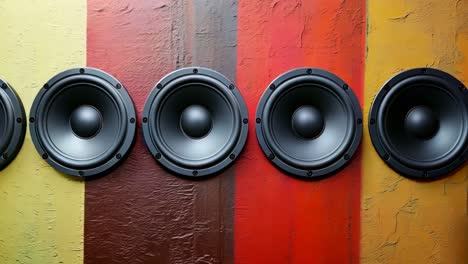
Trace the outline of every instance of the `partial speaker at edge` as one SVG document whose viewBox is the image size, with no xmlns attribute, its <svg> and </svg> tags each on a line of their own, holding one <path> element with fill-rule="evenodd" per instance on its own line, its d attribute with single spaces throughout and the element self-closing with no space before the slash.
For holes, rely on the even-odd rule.
<svg viewBox="0 0 468 264">
<path fill-rule="evenodd" d="M 23 145 L 27 124 L 25 112 L 22 102 L 20 98 L 11 85 L 10 85 L 4 80 L 0 78 L 0 120 L 1 124 L 0 129 L 0 170 L 4 169 L 7 166 L 14 160 Z"/>
<path fill-rule="evenodd" d="M 430 179 L 449 174 L 465 162 L 468 158 L 468 91 L 462 83 L 454 77 L 447 73 L 436 69 L 426 68 L 416 68 L 399 73 L 385 83 L 373 101 L 369 116 L 369 130 L 374 147 L 382 159 L 395 171 L 407 177 L 419 179 Z"/>
</svg>

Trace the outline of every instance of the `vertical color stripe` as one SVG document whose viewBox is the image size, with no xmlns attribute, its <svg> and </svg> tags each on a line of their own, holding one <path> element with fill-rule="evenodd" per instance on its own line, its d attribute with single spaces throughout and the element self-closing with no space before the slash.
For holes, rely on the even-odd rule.
<svg viewBox="0 0 468 264">
<path fill-rule="evenodd" d="M 419 182 L 406 179 L 389 169 L 381 160 L 373 148 L 366 128 L 363 149 L 362 250 L 362 263 L 466 263 L 468 259 L 468 226 L 467 187 L 468 165 L 450 176 L 431 182 Z M 456 76 L 466 83 L 468 79 L 468 33 L 468 3 L 464 1 L 449 0 L 445 1 L 429 0 L 397 0 L 393 1 L 368 1 L 368 24 L 366 72 L 365 113 L 368 113 L 373 97 L 388 78 L 397 73 L 410 68 L 427 66 L 444 70 Z"/>
<path fill-rule="evenodd" d="M 0 174 L 0 263 L 82 263 L 83 255 L 83 218 L 84 184 L 57 172 L 41 159 L 33 146 L 28 128 L 23 147 L 16 159 Z M 14 0 L 16 1 L 0 1 L 1 18 L 0 29 L 0 75 L 11 83 L 23 101 L 27 114 L 38 91 L 49 78 L 65 69 L 86 65 L 85 51 L 86 47 L 86 1 L 79 0 L 69 1 L 58 0 L 42 1 Z"/>
<path fill-rule="evenodd" d="M 361 160 L 359 151 L 348 167 L 332 177 L 318 181 L 303 181 L 288 176 L 281 172 L 267 160 L 257 143 L 254 125 L 251 121 L 247 147 L 236 167 L 235 226 L 235 263 L 357 263 L 359 257 Z M 255 111 L 260 97 L 268 83 L 285 71 L 293 68 L 306 66 L 323 68 L 333 72 L 346 81 L 354 90 L 361 102 L 363 98 L 365 1 L 316 0 L 308 1 L 297 0 L 283 1 L 239 0 L 238 45 L 238 84 L 246 98 L 249 110 L 250 120 L 255 120 Z"/>
<path fill-rule="evenodd" d="M 179 178 L 165 171 L 149 154 L 139 131 L 134 149 L 125 163 L 109 176 L 87 182 L 86 186 L 85 237 L 85 263 L 232 263 L 232 199 L 234 188 L 233 168 L 216 177 L 198 181 Z M 235 47 L 231 44 L 235 39 L 235 1 L 225 3 L 174 1 L 135 1 L 123 0 L 108 2 L 88 0 L 88 66 L 101 68 L 117 77 L 129 91 L 141 116 L 146 97 L 157 81 L 166 74 L 178 68 L 195 64 L 216 69 L 231 77 L 235 76 L 236 62 L 220 63 L 224 57 L 235 58 Z"/>
</svg>

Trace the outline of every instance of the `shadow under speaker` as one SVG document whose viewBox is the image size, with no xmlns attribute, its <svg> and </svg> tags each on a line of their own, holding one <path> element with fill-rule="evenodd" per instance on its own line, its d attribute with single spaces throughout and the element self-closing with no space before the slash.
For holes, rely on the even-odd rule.
<svg viewBox="0 0 468 264">
<path fill-rule="evenodd" d="M 320 69 L 310 68 L 300 68 L 284 73 L 271 83 L 262 96 L 256 112 L 256 130 L 257 138 L 262 149 L 271 162 L 283 170 L 298 177 L 309 178 L 323 177 L 332 174 L 345 166 L 357 150 L 362 136 L 362 114 L 358 100 L 351 88 L 343 80 L 331 73 Z"/>
<path fill-rule="evenodd" d="M 123 85 L 112 76 L 100 70 L 89 68 L 77 68 L 62 72 L 55 76 L 46 83 L 35 98 L 30 114 L 30 130 L 32 139 L 39 154 L 54 168 L 64 173 L 75 176 L 85 176 L 101 175 L 118 165 L 131 147 L 135 136 L 136 126 L 136 113 L 132 100 Z"/>
<path fill-rule="evenodd" d="M 402 175 L 414 178 L 432 178 L 449 173 L 465 162 L 468 156 L 468 91 L 462 83 L 449 74 L 439 70 L 428 68 L 417 68 L 400 73 L 389 80 L 378 93 L 373 102 L 369 116 L 369 129 L 373 145 L 382 159 L 392 168 Z"/>
<path fill-rule="evenodd" d="M 23 105 L 19 97 L 11 86 L 4 80 L 0 79 L 0 157 L 0 170 L 6 167 L 16 156 L 21 148 L 22 147 L 25 135 L 27 122 Z"/>
<path fill-rule="evenodd" d="M 207 68 L 182 68 L 167 75 L 154 87 L 146 101 L 143 114 L 143 130 L 145 141 L 154 158 L 167 169 L 179 175 L 193 177 L 209 175 L 217 173 L 233 162 L 239 155 L 246 141 L 248 129 L 248 118 L 247 109 L 241 94 L 234 84 L 221 74 Z"/>
</svg>

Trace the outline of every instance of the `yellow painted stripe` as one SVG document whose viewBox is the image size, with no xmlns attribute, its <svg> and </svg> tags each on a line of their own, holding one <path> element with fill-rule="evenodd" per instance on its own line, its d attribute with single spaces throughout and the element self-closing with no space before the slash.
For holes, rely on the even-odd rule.
<svg viewBox="0 0 468 264">
<path fill-rule="evenodd" d="M 84 183 L 69 178 L 57 172 L 41 159 L 34 148 L 28 130 L 24 145 L 20 153 L 11 165 L 0 173 L 0 264 L 17 263 L 82 263 L 83 257 L 84 189 Z M 68 68 L 86 65 L 86 0 L 5 0 L 0 2 L 0 75 L 4 78 L 15 88 L 22 100 L 28 114 L 34 98 L 43 83 L 58 72 Z"/>
<path fill-rule="evenodd" d="M 411 181 L 398 175 L 383 163 L 373 148 L 366 127 L 363 145 L 362 232 L 361 241 L 361 259 L 363 263 L 468 263 L 468 226 L 467 183 L 468 165 L 449 177 L 428 183 Z M 368 4 L 368 27 L 366 69 L 365 113 L 367 118 L 373 96 L 377 93 L 383 83 L 394 74 L 406 69 L 428 66 L 444 70 L 454 75 L 468 85 L 468 2 L 453 0 L 407 0 L 377 1 L 370 0 Z"/>
</svg>

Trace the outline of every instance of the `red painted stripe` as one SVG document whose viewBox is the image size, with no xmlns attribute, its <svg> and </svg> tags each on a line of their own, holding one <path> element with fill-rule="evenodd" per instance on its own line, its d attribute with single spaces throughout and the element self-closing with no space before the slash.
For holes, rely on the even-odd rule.
<svg viewBox="0 0 468 264">
<path fill-rule="evenodd" d="M 336 175 L 320 181 L 307 182 L 286 176 L 275 167 L 266 159 L 257 142 L 254 124 L 251 123 L 247 147 L 236 167 L 235 225 L 235 263 L 358 263 L 359 259 L 361 167 L 359 151 L 348 167 Z M 362 104 L 363 100 L 363 86 L 365 43 L 365 1 L 308 0 L 275 1 L 239 0 L 238 33 L 238 84 L 247 102 L 251 120 L 255 120 L 255 113 L 258 101 L 267 85 L 277 76 L 287 70 L 298 67 L 319 67 L 333 72 L 350 84 Z"/>
</svg>

